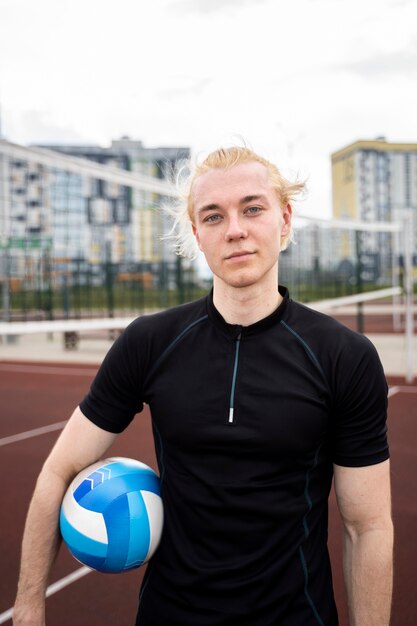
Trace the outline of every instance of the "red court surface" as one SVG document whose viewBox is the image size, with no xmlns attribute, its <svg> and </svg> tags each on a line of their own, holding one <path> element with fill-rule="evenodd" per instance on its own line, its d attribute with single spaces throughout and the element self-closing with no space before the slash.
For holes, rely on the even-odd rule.
<svg viewBox="0 0 417 626">
<path fill-rule="evenodd" d="M 1 554 L 0 567 L 0 623 L 12 624 L 8 612 L 13 603 L 17 581 L 20 544 L 26 511 L 38 472 L 62 425 L 87 390 L 97 367 L 89 365 L 0 362 L 0 472 L 3 477 L 0 535 Z M 417 386 L 408 386 L 400 379 L 389 379 L 391 389 L 389 425 L 392 460 L 393 508 L 396 531 L 395 566 L 395 588 L 392 626 L 415 626 L 417 622 L 417 543 L 414 538 L 417 527 Z M 136 612 L 139 585 L 144 572 L 143 568 L 133 572 L 119 575 L 89 574 L 64 587 L 47 599 L 47 626 L 91 626 L 97 624 L 104 626 L 129 626 L 133 624 Z M 156 469 L 149 415 L 142 413 L 118 439 L 108 454 L 138 458 Z M 335 589 L 340 615 L 340 626 L 348 626 L 341 565 L 341 530 L 333 496 L 330 503 L 329 541 L 333 564 Z M 62 548 L 52 572 L 51 582 L 60 581 L 72 572 L 79 572 L 81 566 Z M 56 430 L 32 432 L 28 438 L 16 438 L 18 434 L 49 426 Z"/>
</svg>

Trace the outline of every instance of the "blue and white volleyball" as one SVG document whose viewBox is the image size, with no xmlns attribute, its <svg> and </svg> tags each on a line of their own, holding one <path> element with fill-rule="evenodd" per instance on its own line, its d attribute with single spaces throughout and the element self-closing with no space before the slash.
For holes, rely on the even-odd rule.
<svg viewBox="0 0 417 626">
<path fill-rule="evenodd" d="M 150 467 L 136 460 L 114 456 L 93 464 L 81 471 L 72 482 L 63 499 L 60 514 L 60 528 L 62 536 L 69 550 L 76 559 L 85 565 L 100 572 L 116 573 L 136 568 L 147 562 L 153 555 L 161 538 L 163 523 L 163 507 L 161 498 L 159 477 Z"/>
</svg>

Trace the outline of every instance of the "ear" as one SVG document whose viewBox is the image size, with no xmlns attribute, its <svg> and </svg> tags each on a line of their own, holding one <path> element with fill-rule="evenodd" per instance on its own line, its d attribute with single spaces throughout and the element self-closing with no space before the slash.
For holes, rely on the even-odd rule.
<svg viewBox="0 0 417 626">
<path fill-rule="evenodd" d="M 192 226 L 192 231 L 196 239 L 197 243 L 198 246 L 200 250 L 202 250 L 199 236 L 198 231 L 195 225 L 193 223 Z"/>
<path fill-rule="evenodd" d="M 282 209 L 283 224 L 281 234 L 281 236 L 285 236 L 289 234 L 291 230 L 292 216 L 292 207 L 290 203 L 286 203 L 288 204 Z"/>
</svg>

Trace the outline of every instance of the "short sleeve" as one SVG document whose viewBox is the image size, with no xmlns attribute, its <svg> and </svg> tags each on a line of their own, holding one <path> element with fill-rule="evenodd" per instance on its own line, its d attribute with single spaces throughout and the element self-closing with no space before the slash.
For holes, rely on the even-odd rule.
<svg viewBox="0 0 417 626">
<path fill-rule="evenodd" d="M 116 433 L 122 432 L 132 420 L 135 414 L 143 410 L 140 356 L 140 334 L 137 329 L 137 325 L 134 321 L 115 342 L 107 354 L 100 367 L 88 393 L 79 405 L 83 414 L 94 423 L 105 430 Z"/>
<path fill-rule="evenodd" d="M 379 463 L 389 458 L 389 450 L 387 436 L 387 420 L 388 388 L 381 362 L 374 346 L 366 337 L 354 334 L 341 351 L 336 368 L 334 418 L 332 433 L 333 462 L 341 466 L 358 467 Z"/>
</svg>

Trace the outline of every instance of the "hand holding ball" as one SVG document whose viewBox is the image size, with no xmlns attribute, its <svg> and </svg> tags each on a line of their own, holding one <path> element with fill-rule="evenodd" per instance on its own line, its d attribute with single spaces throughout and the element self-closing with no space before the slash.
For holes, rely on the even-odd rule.
<svg viewBox="0 0 417 626">
<path fill-rule="evenodd" d="M 155 552 L 161 538 L 163 523 L 163 509 L 158 476 L 150 467 L 133 459 L 114 457 L 93 464 L 81 471 L 72 482 L 63 499 L 60 515 L 60 527 L 62 536 L 69 550 L 78 561 L 101 572 L 121 572 L 136 568 L 147 562 Z"/>
</svg>

